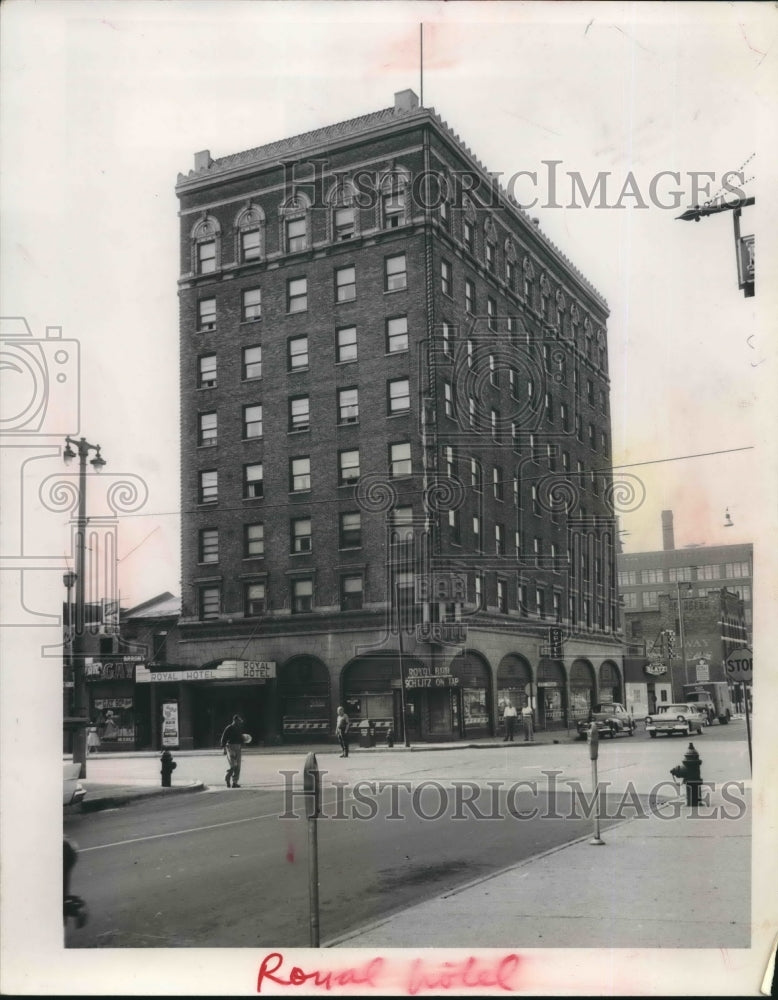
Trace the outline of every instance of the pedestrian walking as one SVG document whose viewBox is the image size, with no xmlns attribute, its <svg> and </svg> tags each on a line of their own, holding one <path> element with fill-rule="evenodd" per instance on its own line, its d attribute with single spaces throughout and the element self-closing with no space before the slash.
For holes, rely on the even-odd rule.
<svg viewBox="0 0 778 1000">
<path fill-rule="evenodd" d="M 232 717 L 232 722 L 225 728 L 221 738 L 221 744 L 224 753 L 227 757 L 229 766 L 225 776 L 226 786 L 234 788 L 240 787 L 238 782 L 240 776 L 242 747 L 244 742 L 242 728 L 242 718 L 237 714 Z"/>
<path fill-rule="evenodd" d="M 533 711 L 529 703 L 522 708 L 522 719 L 524 727 L 524 740 L 530 742 L 534 741 L 534 726 Z"/>
<path fill-rule="evenodd" d="M 348 757 L 348 733 L 350 721 L 342 706 L 338 706 L 337 711 L 336 730 L 338 739 L 342 752 L 340 756 L 346 758 Z"/>
<path fill-rule="evenodd" d="M 517 709 L 509 699 L 505 705 L 503 713 L 503 718 L 505 726 L 505 733 L 504 742 L 514 742 L 514 731 L 516 719 L 518 715 Z"/>
</svg>

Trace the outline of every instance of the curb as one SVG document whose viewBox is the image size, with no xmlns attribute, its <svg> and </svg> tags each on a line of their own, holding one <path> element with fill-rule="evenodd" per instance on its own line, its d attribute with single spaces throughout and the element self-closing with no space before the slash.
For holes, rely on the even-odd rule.
<svg viewBox="0 0 778 1000">
<path fill-rule="evenodd" d="M 112 808 L 116 808 L 149 798 L 203 791 L 206 785 L 201 781 L 196 781 L 186 785 L 167 788 L 149 788 L 136 791 L 129 790 L 101 795 L 97 794 L 95 798 L 86 797 L 82 802 L 73 806 L 65 807 L 65 813 L 90 813 Z"/>
</svg>

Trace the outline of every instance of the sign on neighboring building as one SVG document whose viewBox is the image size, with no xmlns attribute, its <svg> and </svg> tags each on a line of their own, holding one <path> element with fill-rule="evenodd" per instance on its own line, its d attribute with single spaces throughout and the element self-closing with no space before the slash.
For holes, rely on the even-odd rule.
<svg viewBox="0 0 778 1000">
<path fill-rule="evenodd" d="M 710 668 L 709 661 L 705 659 L 698 659 L 696 667 L 696 678 L 697 682 L 706 682 L 710 680 Z"/>
<path fill-rule="evenodd" d="M 205 668 L 151 669 L 146 666 L 138 666 L 136 672 L 136 683 L 157 683 L 186 682 L 210 680 L 256 680 L 263 683 L 276 677 L 276 661 L 249 661 L 225 660 L 218 666 Z"/>
<path fill-rule="evenodd" d="M 177 747 L 179 743 L 179 728 L 178 705 L 178 701 L 169 701 L 162 704 L 162 729 L 161 738 L 163 747 Z"/>
<path fill-rule="evenodd" d="M 422 688 L 430 688 L 453 687 L 459 685 L 459 677 L 450 673 L 447 665 L 439 666 L 413 666 L 408 668 L 405 678 L 405 689 Z"/>
</svg>

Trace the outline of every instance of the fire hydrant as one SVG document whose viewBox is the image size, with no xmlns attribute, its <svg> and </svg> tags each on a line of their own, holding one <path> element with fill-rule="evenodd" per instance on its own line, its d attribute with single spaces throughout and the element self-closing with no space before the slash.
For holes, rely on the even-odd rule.
<svg viewBox="0 0 778 1000">
<path fill-rule="evenodd" d="M 670 773 L 675 778 L 682 779 L 686 786 L 686 796 L 687 806 L 700 806 L 700 788 L 702 783 L 701 772 L 701 759 L 693 744 L 689 743 L 688 749 L 681 764 L 671 769 Z"/>
<path fill-rule="evenodd" d="M 161 765 L 161 787 L 171 787 L 171 778 L 173 770 L 177 767 L 177 763 L 173 759 L 172 754 L 166 749 L 161 755 L 160 759 Z"/>
</svg>

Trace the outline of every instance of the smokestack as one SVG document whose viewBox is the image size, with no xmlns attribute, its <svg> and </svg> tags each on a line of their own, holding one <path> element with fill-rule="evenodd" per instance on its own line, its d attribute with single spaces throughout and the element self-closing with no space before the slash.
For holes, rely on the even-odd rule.
<svg viewBox="0 0 778 1000">
<path fill-rule="evenodd" d="M 674 541 L 673 514 L 672 510 L 666 510 L 661 512 L 662 526 L 663 548 L 665 551 L 674 550 L 675 546 Z"/>
</svg>

